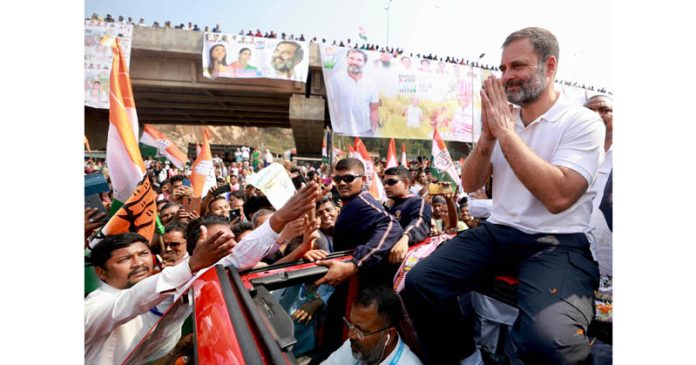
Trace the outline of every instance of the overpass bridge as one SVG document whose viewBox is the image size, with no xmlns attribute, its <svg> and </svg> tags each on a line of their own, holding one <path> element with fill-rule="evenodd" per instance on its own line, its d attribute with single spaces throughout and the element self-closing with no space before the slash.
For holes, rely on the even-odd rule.
<svg viewBox="0 0 696 365">
<path fill-rule="evenodd" d="M 165 124 L 218 125 L 291 128 L 298 154 L 306 156 L 320 156 L 324 128 L 329 122 L 329 115 L 326 103 L 326 92 L 320 62 L 319 46 L 315 43 L 309 46 L 309 74 L 307 83 L 286 80 L 264 79 L 238 79 L 220 78 L 211 80 L 202 76 L 202 65 L 203 33 L 177 29 L 142 27 L 134 27 L 131 50 L 130 73 L 134 97 L 140 123 Z M 105 149 L 108 127 L 108 110 L 85 107 L 85 132 L 93 148 Z"/>
</svg>

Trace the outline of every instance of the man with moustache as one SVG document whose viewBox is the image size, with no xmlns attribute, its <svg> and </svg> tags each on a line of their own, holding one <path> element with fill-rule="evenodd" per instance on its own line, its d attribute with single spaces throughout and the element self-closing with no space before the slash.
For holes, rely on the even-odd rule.
<svg viewBox="0 0 696 365">
<path fill-rule="evenodd" d="M 162 260 L 162 264 L 166 267 L 169 266 L 173 266 L 184 260 L 188 255 L 186 249 L 186 241 L 185 234 L 187 225 L 180 222 L 173 222 L 164 226 L 165 231 L 162 237 L 162 246 L 160 254 Z"/>
<path fill-rule="evenodd" d="M 604 143 L 604 148 L 606 155 L 604 162 L 599 168 L 591 189 L 597 192 L 593 205 L 591 223 L 594 228 L 591 232 L 592 238 L 592 251 L 599 265 L 600 283 L 595 302 L 598 309 L 593 331 L 598 338 L 593 347 L 593 357 L 596 363 L 611 363 L 611 346 L 601 341 L 611 334 L 613 311 L 599 311 L 600 307 L 604 309 L 613 305 L 613 267 L 612 263 L 613 249 L 612 216 L 612 197 L 613 191 L 612 182 L 613 160 L 613 99 L 607 95 L 596 95 L 586 100 L 585 107 L 598 113 L 604 122 L 606 129 L 606 135 Z"/>
<path fill-rule="evenodd" d="M 349 318 L 343 318 L 345 325 L 348 329 L 348 338 L 341 347 L 329 356 L 321 365 L 328 365 L 359 364 L 371 365 L 381 364 L 418 365 L 423 364 L 400 337 L 397 328 L 399 321 L 403 314 L 399 297 L 391 288 L 383 286 L 377 286 L 361 290 L 352 305 Z"/>
<path fill-rule="evenodd" d="M 85 300 L 85 359 L 87 364 L 121 364 L 130 351 L 144 336 L 172 303 L 170 294 L 185 284 L 198 271 L 217 263 L 227 266 L 233 266 L 241 270 L 251 268 L 272 249 L 277 249 L 276 239 L 287 223 L 309 212 L 321 195 L 318 185 L 312 182 L 303 187 L 294 195 L 267 221 L 237 243 L 226 218 L 219 216 L 205 216 L 192 221 L 186 228 L 186 249 L 190 257 L 172 266 L 167 266 L 159 273 L 153 275 L 153 258 L 145 237 L 138 234 L 130 233 L 108 236 L 94 247 L 90 257 L 97 275 L 103 282 L 102 286 L 90 294 Z M 170 351 L 179 339 L 180 331 L 175 331 L 176 335 L 158 339 L 162 342 L 155 348 Z M 177 314 L 176 319 L 182 322 L 190 312 L 190 307 Z"/>
<path fill-rule="evenodd" d="M 488 77 L 482 91 L 482 131 L 479 141 L 462 169 L 462 185 L 465 192 L 477 191 L 493 176 L 493 205 L 489 219 L 475 228 L 463 231 L 416 265 L 407 276 L 402 296 L 428 360 L 432 364 L 482 364 L 481 357 L 475 346 L 472 322 L 460 314 L 457 297 L 468 293 L 485 279 L 503 272 L 517 271 L 519 279 L 517 303 L 519 314 L 511 333 L 520 360 L 527 364 L 579 364 L 589 361 L 590 347 L 586 333 L 593 316 L 593 292 L 598 286 L 599 272 L 591 253 L 588 238 L 594 193 L 589 187 L 604 156 L 604 125 L 597 114 L 575 103 L 554 89 L 554 78 L 558 67 L 559 49 L 555 36 L 545 29 L 530 27 L 511 33 L 504 42 L 500 67 L 502 78 Z M 508 102 L 517 105 L 511 111 Z"/>
<path fill-rule="evenodd" d="M 593 202 L 593 211 L 591 220 L 592 224 L 595 228 L 591 233 L 594 240 L 593 251 L 598 262 L 602 284 L 610 284 L 612 280 L 612 246 L 611 213 L 600 210 L 600 204 L 604 198 L 607 184 L 613 168 L 613 102 L 610 96 L 604 95 L 596 95 L 586 100 L 585 107 L 598 113 L 603 120 L 606 130 L 606 135 L 604 143 L 604 148 L 606 156 L 601 166 L 599 167 L 597 175 L 592 185 L 592 189 L 598 193 Z"/>
<path fill-rule="evenodd" d="M 403 260 L 407 252 L 409 247 L 421 241 L 430 234 L 430 224 L 432 217 L 432 210 L 430 205 L 425 203 L 424 199 L 417 195 L 410 194 L 409 190 L 410 184 L 410 171 L 403 167 L 393 167 L 386 170 L 383 179 L 383 184 L 387 197 L 393 201 L 393 205 L 387 211 L 396 218 L 404 230 L 404 234 L 400 240 L 394 245 L 389 254 L 389 262 L 396 264 L 400 264 Z"/>
<path fill-rule="evenodd" d="M 298 81 L 305 81 L 303 80 L 296 80 L 294 70 L 295 66 L 302 62 L 304 54 L 302 47 L 297 43 L 293 41 L 281 41 L 276 46 L 273 52 L 271 64 L 275 71 L 275 75 L 280 78 Z"/>
<path fill-rule="evenodd" d="M 146 238 L 136 233 L 126 233 L 107 236 L 93 248 L 90 258 L 102 283 L 100 287 L 85 298 L 85 364 L 121 364 L 127 355 L 159 319 L 161 315 L 172 302 L 172 296 L 177 288 L 181 287 L 198 271 L 212 265 L 230 253 L 235 245 L 232 235 L 220 233 L 210 235 L 201 235 L 196 249 L 191 256 L 174 266 L 166 267 L 159 273 L 153 275 L 153 258 Z M 172 335 L 157 339 L 159 345 L 154 348 L 164 351 L 169 351 L 175 346 L 180 336 L 180 331 L 176 331 Z M 182 324 L 189 312 L 185 311 L 172 320 L 180 320 Z"/>
<path fill-rule="evenodd" d="M 333 106 L 337 119 L 333 122 L 334 132 L 354 136 L 372 137 L 379 124 L 379 91 L 375 82 L 364 76 L 363 69 L 367 61 L 367 55 L 364 51 L 357 49 L 348 49 L 347 54 L 347 63 L 346 72 L 339 71 L 329 79 L 329 105 Z"/>
</svg>

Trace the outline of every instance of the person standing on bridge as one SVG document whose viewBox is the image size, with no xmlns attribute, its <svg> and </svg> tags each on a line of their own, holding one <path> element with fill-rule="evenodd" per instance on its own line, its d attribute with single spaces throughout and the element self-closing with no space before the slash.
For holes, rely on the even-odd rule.
<svg viewBox="0 0 696 365">
<path fill-rule="evenodd" d="M 335 119 L 331 123 L 336 133 L 354 136 L 373 137 L 379 122 L 379 91 L 375 82 L 364 76 L 363 69 L 367 61 L 367 55 L 364 51 L 357 49 L 349 49 L 347 53 L 347 66 L 345 72 L 339 71 L 329 79 L 329 105 L 333 107 Z"/>
</svg>

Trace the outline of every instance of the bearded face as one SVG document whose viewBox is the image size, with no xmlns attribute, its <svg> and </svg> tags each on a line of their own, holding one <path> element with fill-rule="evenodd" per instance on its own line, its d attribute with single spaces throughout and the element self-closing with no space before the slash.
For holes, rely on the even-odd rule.
<svg viewBox="0 0 696 365">
<path fill-rule="evenodd" d="M 272 61 L 272 65 L 277 71 L 282 72 L 288 72 L 294 68 L 295 66 L 299 62 L 296 57 L 296 53 L 297 49 L 294 45 L 290 44 L 279 44 L 274 51 Z"/>
<path fill-rule="evenodd" d="M 362 54 L 358 52 L 349 52 L 347 59 L 347 70 L 349 73 L 354 75 L 361 74 L 363 68 L 365 64 L 365 60 Z"/>
<path fill-rule="evenodd" d="M 533 72 L 530 77 L 524 80 L 518 79 L 513 79 L 509 80 L 504 84 L 507 97 L 509 102 L 521 106 L 523 106 L 535 101 L 539 98 L 546 89 L 545 71 L 546 69 L 542 63 L 538 68 L 538 72 Z"/>
<path fill-rule="evenodd" d="M 383 357 L 387 342 L 383 340 L 379 341 L 378 343 L 371 347 L 366 346 L 362 344 L 358 341 L 351 340 L 351 350 L 353 358 L 360 364 L 374 364 Z"/>
</svg>

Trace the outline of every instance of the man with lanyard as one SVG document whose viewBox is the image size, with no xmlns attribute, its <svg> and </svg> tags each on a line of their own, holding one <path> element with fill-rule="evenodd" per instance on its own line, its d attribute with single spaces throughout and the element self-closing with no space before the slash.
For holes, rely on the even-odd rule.
<svg viewBox="0 0 696 365">
<path fill-rule="evenodd" d="M 339 349 L 333 352 L 321 365 L 342 365 L 346 364 L 367 365 L 418 365 L 422 364 L 418 358 L 404 342 L 399 335 L 397 325 L 402 315 L 402 309 L 400 300 L 397 294 L 390 288 L 382 286 L 370 287 L 359 292 L 352 306 L 349 318 L 343 318 L 348 330 L 348 338 Z"/>
<path fill-rule="evenodd" d="M 389 254 L 389 263 L 400 264 L 403 260 L 407 252 L 409 247 L 421 241 L 427 237 L 430 232 L 430 223 L 432 216 L 432 210 L 429 204 L 426 204 L 423 198 L 409 193 L 410 177 L 410 171 L 402 167 L 394 167 L 386 170 L 384 176 L 383 183 L 387 197 L 393 201 L 393 205 L 389 208 L 388 212 L 396 218 L 404 230 L 404 234 L 391 250 Z"/>
</svg>

